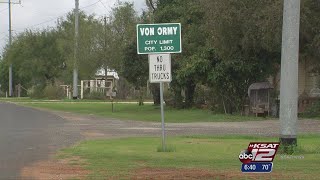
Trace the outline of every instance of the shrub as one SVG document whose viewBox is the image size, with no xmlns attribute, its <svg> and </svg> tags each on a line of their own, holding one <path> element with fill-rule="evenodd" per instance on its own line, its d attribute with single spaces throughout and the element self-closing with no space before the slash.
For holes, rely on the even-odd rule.
<svg viewBox="0 0 320 180">
<path fill-rule="evenodd" d="M 210 92 L 209 88 L 208 88 L 205 86 L 198 84 L 197 85 L 195 89 L 194 99 L 195 105 L 198 108 L 206 108 L 208 104 L 208 102 L 210 98 Z"/>
<path fill-rule="evenodd" d="M 63 99 L 64 97 L 64 90 L 61 88 L 62 87 L 49 85 L 45 87 L 44 90 L 43 95 L 44 93 L 44 97 L 52 100 L 59 99 Z"/>
<path fill-rule="evenodd" d="M 172 89 L 165 89 L 163 93 L 164 99 L 165 102 L 167 106 L 169 106 L 173 107 L 174 105 L 174 95 L 172 91 L 170 90 Z"/>
<path fill-rule="evenodd" d="M 5 93 L 0 90 L 0 97 L 5 97 Z"/>
<path fill-rule="evenodd" d="M 316 117 L 320 117 L 320 100 L 319 100 L 315 102 L 312 106 L 308 107 L 304 113 L 303 114 L 304 117 L 312 118 Z"/>
<path fill-rule="evenodd" d="M 94 92 L 87 92 L 85 93 L 85 97 L 84 97 L 85 99 L 100 100 L 105 100 L 106 98 L 106 97 L 105 93 L 97 91 L 92 91 Z"/>
<path fill-rule="evenodd" d="M 29 88 L 27 93 L 30 98 L 35 99 L 40 99 L 44 98 L 44 92 L 43 94 L 44 87 L 43 87 L 39 85 L 37 86 L 32 86 L 30 89 Z"/>
<path fill-rule="evenodd" d="M 45 98 L 53 100 L 56 99 L 63 99 L 64 97 L 64 92 L 62 88 L 58 86 L 48 85 L 45 87 L 43 87 L 39 85 L 35 86 L 33 86 L 33 87 L 29 89 L 27 93 L 30 98 L 35 99 L 43 99 Z"/>
</svg>

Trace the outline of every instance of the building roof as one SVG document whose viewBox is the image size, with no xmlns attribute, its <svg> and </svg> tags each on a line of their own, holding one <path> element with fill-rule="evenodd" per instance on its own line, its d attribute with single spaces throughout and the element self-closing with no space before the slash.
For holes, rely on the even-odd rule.
<svg viewBox="0 0 320 180">
<path fill-rule="evenodd" d="M 257 83 L 254 83 L 250 85 L 248 89 L 248 94 L 250 98 L 250 94 L 251 90 L 255 90 L 268 89 L 273 89 L 273 86 L 268 82 L 261 82 Z"/>
</svg>

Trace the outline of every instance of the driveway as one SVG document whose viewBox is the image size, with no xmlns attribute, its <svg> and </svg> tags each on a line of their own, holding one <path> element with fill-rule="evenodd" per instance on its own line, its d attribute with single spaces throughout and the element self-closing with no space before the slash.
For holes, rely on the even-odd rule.
<svg viewBox="0 0 320 180">
<path fill-rule="evenodd" d="M 68 121 L 71 125 L 79 128 L 81 133 L 86 139 L 127 137 L 138 136 L 161 136 L 161 124 L 157 123 L 137 121 L 121 120 L 92 116 L 94 115 L 81 115 L 65 112 L 52 112 L 55 114 Z M 262 120 L 260 121 L 234 122 L 209 122 L 187 123 L 166 123 L 166 131 L 168 135 L 240 135 L 272 136 L 277 137 L 279 136 L 280 126 L 279 120 Z M 302 119 L 304 120 L 298 120 L 298 132 L 301 134 L 320 133 L 320 120 Z"/>
</svg>

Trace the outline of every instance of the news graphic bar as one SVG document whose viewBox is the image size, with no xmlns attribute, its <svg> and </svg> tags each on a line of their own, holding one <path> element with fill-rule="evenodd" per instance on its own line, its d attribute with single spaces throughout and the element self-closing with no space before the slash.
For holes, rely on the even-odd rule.
<svg viewBox="0 0 320 180">
<path fill-rule="evenodd" d="M 241 171 L 245 173 L 270 173 L 272 171 L 273 163 L 271 162 L 252 162 L 254 163 L 242 164 Z"/>
</svg>

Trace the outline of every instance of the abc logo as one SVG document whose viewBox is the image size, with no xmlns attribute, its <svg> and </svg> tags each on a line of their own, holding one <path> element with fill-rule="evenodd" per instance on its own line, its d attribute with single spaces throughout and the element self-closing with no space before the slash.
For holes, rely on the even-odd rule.
<svg viewBox="0 0 320 180">
<path fill-rule="evenodd" d="M 241 152 L 239 155 L 239 159 L 243 164 L 247 164 L 251 162 L 253 158 L 253 157 L 252 153 L 248 150 L 247 149 L 242 151 Z"/>
</svg>

